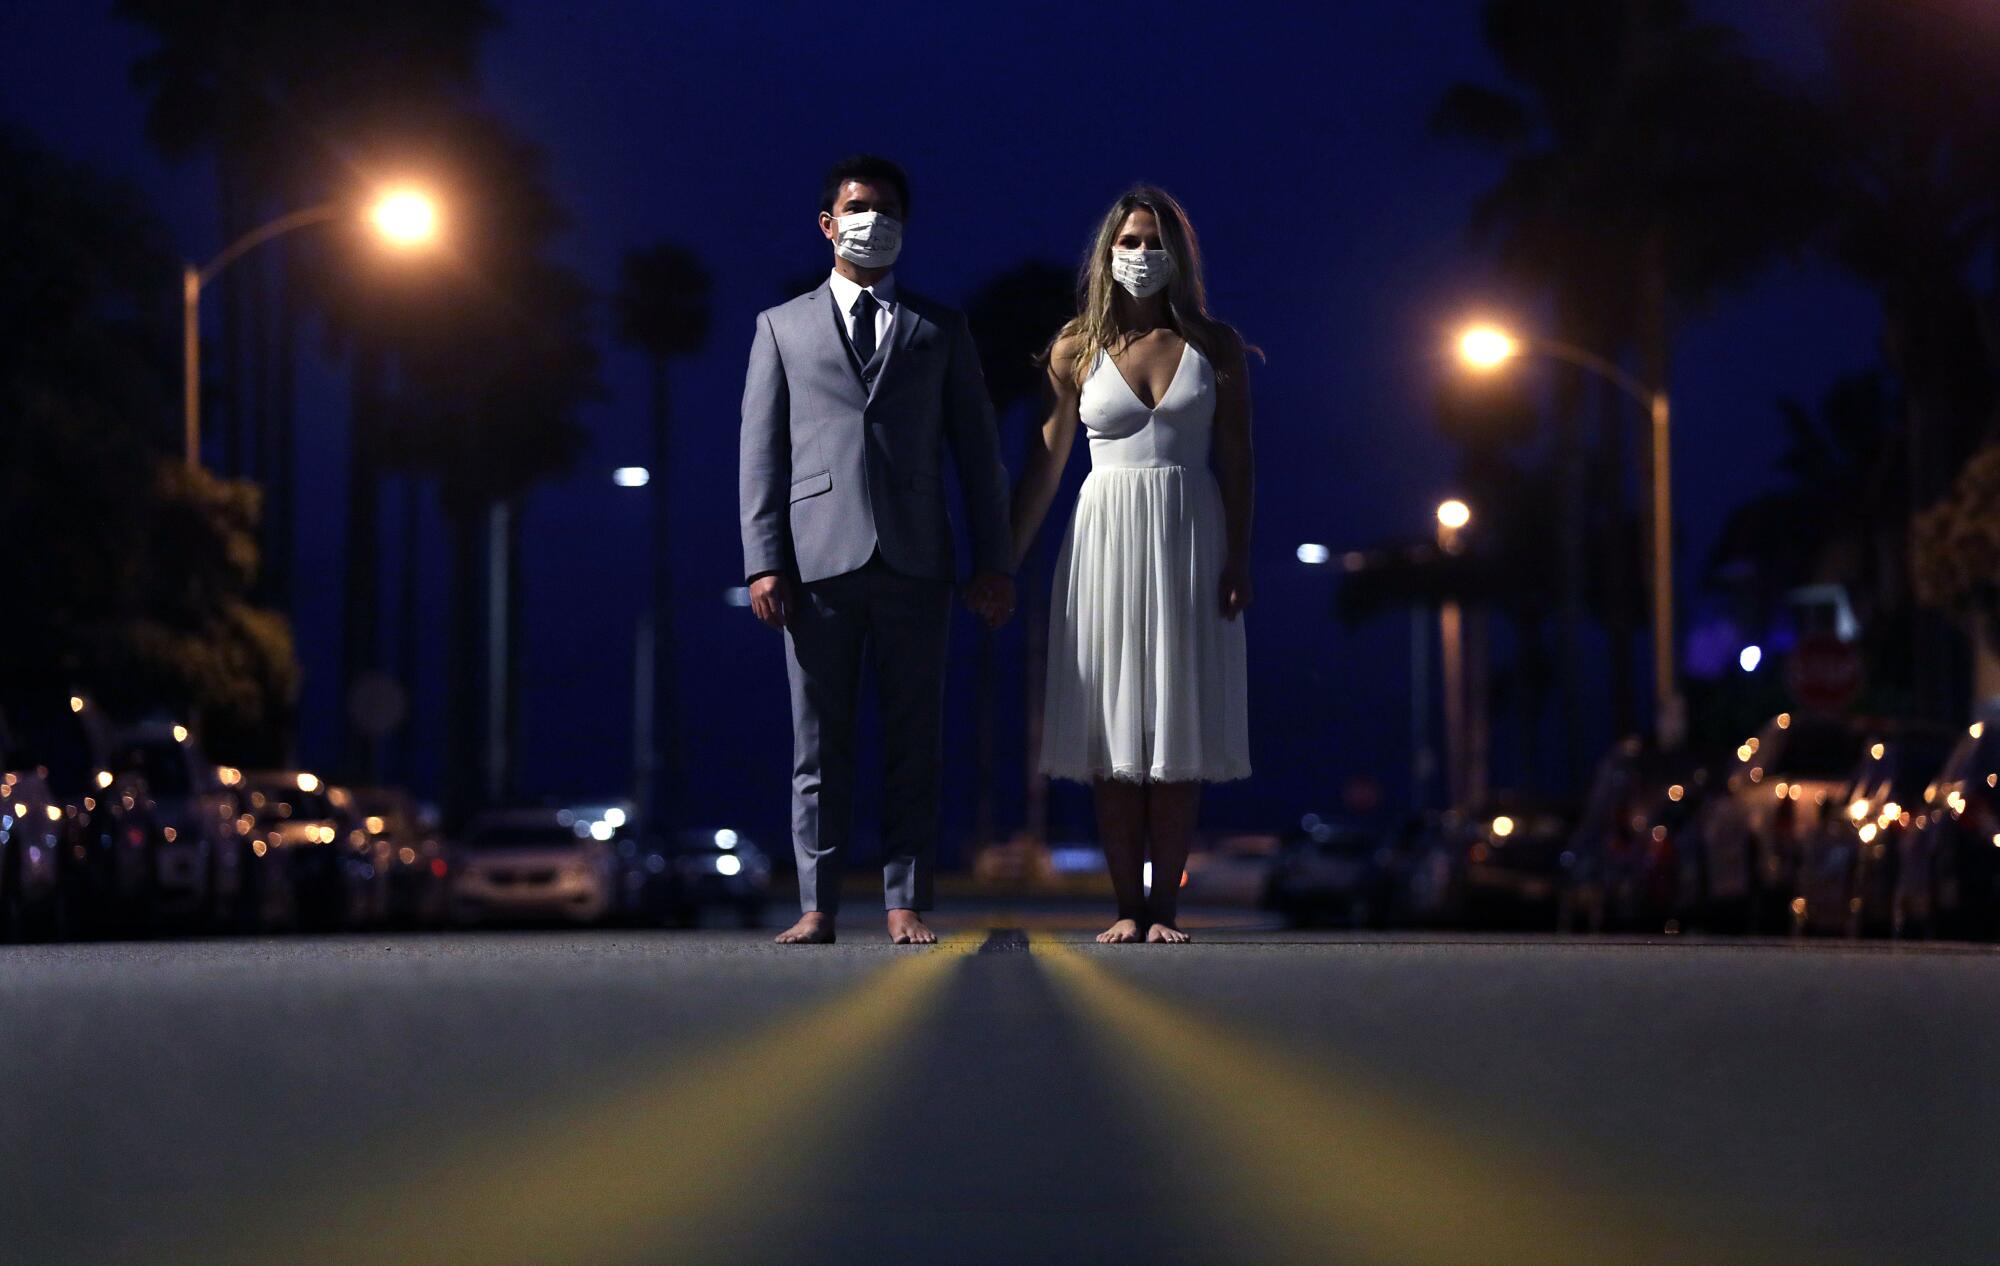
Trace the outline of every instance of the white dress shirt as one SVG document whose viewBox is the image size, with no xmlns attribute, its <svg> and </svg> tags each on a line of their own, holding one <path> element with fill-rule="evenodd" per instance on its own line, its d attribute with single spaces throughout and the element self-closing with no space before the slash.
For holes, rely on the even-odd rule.
<svg viewBox="0 0 2000 1266">
<path fill-rule="evenodd" d="M 875 316 L 875 346 L 879 349 L 885 344 L 893 321 L 895 304 L 895 286 L 893 273 L 887 273 L 870 286 L 865 288 L 835 270 L 831 273 L 830 283 L 834 300 L 845 321 L 851 339 L 854 334 L 854 308 L 864 288 L 874 295 L 877 305 Z"/>
</svg>

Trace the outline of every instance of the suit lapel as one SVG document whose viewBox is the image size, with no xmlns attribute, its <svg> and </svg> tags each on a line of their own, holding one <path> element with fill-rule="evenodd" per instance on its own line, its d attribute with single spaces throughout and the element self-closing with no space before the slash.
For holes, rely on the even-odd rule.
<svg viewBox="0 0 2000 1266">
<path fill-rule="evenodd" d="M 876 372 L 870 392 L 870 400 L 883 389 L 884 382 L 893 372 L 899 353 L 906 349 L 922 320 L 906 296 L 897 301 L 889 335 L 880 353 L 882 361 Z"/>
</svg>

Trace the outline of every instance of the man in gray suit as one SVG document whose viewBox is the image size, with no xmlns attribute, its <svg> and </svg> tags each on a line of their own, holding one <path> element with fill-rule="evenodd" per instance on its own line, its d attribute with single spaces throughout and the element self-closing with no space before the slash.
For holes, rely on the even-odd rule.
<svg viewBox="0 0 2000 1266">
<path fill-rule="evenodd" d="M 832 276 L 812 292 L 759 314 L 742 409 L 740 489 L 744 566 L 756 618 L 785 633 L 793 726 L 792 829 L 803 915 L 779 943 L 832 942 L 854 787 L 854 717 L 864 659 L 873 666 L 881 713 L 884 755 L 884 882 L 889 932 L 898 944 L 935 941 L 918 912 L 930 908 L 939 801 L 946 644 L 955 561 L 942 477 L 942 451 L 949 446 L 967 504 L 975 573 L 966 600 L 991 628 L 1008 619 L 1014 603 L 1007 481 L 992 411 L 968 327 L 960 314 L 897 286 L 893 273 L 910 196 L 905 172 L 889 160 L 864 155 L 835 165 L 823 184 L 819 223 L 835 254 Z"/>
</svg>

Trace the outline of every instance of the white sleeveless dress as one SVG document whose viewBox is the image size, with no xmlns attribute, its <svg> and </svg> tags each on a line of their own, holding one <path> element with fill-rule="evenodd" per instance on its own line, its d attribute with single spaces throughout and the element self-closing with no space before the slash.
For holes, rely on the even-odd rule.
<svg viewBox="0 0 2000 1266">
<path fill-rule="evenodd" d="M 1101 352 L 1080 392 L 1080 416 L 1089 438 L 1091 469 L 1082 487 L 1056 565 L 1050 616 L 1041 771 L 1071 781 L 1225 781 L 1249 776 L 1244 617 L 1226 621 L 1220 611 L 1219 578 L 1226 555 L 1226 527 L 1219 486 L 1208 464 L 1216 397 L 1214 368 L 1190 343 L 1157 406 L 1148 410 L 1107 355 Z"/>
</svg>

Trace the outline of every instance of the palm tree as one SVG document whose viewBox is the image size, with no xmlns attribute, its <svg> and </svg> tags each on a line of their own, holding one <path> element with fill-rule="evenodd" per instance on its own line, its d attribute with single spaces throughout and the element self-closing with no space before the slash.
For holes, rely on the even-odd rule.
<svg viewBox="0 0 2000 1266">
<path fill-rule="evenodd" d="M 1045 370 L 1037 361 L 1058 328 L 1075 312 L 1075 277 L 1071 270 L 1043 261 L 1028 261 L 992 279 L 976 293 L 966 311 L 997 418 L 1006 420 L 1022 407 L 1036 408 L 1044 399 Z M 1048 573 L 1058 532 L 1045 532 L 1033 565 L 1020 568 L 1017 599 L 1029 647 L 1025 685 L 1027 720 L 1025 735 L 1026 830 L 1037 839 L 1048 839 L 1047 782 L 1038 774 L 1046 653 Z M 994 634 L 982 628 L 978 638 L 978 667 L 975 837 L 982 843 L 996 839 L 996 707 Z M 1024 425 L 1035 426 L 1041 419 L 1031 413 Z"/>
<path fill-rule="evenodd" d="M 1827 30 L 1832 89 L 1823 107 L 1842 140 L 1834 168 L 1834 221 L 1828 239 L 1833 258 L 1881 296 L 1883 360 L 1900 389 L 1900 415 L 1894 437 L 1907 505 L 1920 508 L 1940 498 L 1980 444 L 2000 423 L 2000 336 L 1981 300 L 1972 270 L 2000 244 L 2000 114 L 1991 86 L 2000 76 L 2000 16 L 1988 6 L 1944 4 L 1934 0 L 1842 0 Z M 1963 705 L 1950 644 L 1956 632 L 1938 616 L 1914 613 L 1919 621 L 1907 664 L 1921 708 L 1955 720 Z M 1886 570 L 1878 606 L 1908 609 L 1914 597 L 1907 567 Z"/>
<path fill-rule="evenodd" d="M 1486 0 L 1483 35 L 1510 86 L 1457 82 L 1444 95 L 1431 120 L 1434 132 L 1480 145 L 1507 158 L 1506 170 L 1473 209 L 1473 238 L 1493 250 L 1504 272 L 1549 296 L 1555 334 L 1617 359 L 1635 357 L 1642 380 L 1663 385 L 1669 380 L 1673 331 L 1683 318 L 1809 235 L 1820 205 L 1811 176 L 1818 135 L 1802 102 L 1744 49 L 1732 28 L 1696 17 L 1688 0 Z M 1580 768 L 1577 666 L 1585 601 L 1585 455 L 1579 415 L 1585 399 L 1574 373 L 1559 377 L 1556 403 L 1564 528 L 1560 640 L 1570 768 Z M 1623 401 L 1607 392 L 1592 491 L 1609 501 L 1597 517 L 1614 526 L 1623 522 Z M 1619 601 L 1610 616 L 1616 724 L 1630 729 L 1636 709 L 1629 669 L 1633 612 Z M 1615 551 L 1602 562 L 1608 575 L 1640 570 L 1620 531 L 1597 532 Z"/>
<path fill-rule="evenodd" d="M 681 769 L 672 631 L 671 536 L 672 479 L 671 406 L 668 371 L 671 360 L 695 354 L 706 344 L 710 328 L 711 277 L 691 250 L 676 243 L 664 241 L 628 251 L 622 261 L 620 286 L 614 301 L 620 338 L 643 353 L 649 365 L 653 467 L 651 471 L 652 583 L 648 616 L 652 657 L 651 748 L 642 754 L 648 774 L 638 792 L 648 829 L 654 829 L 661 814 L 678 803 Z"/>
</svg>

